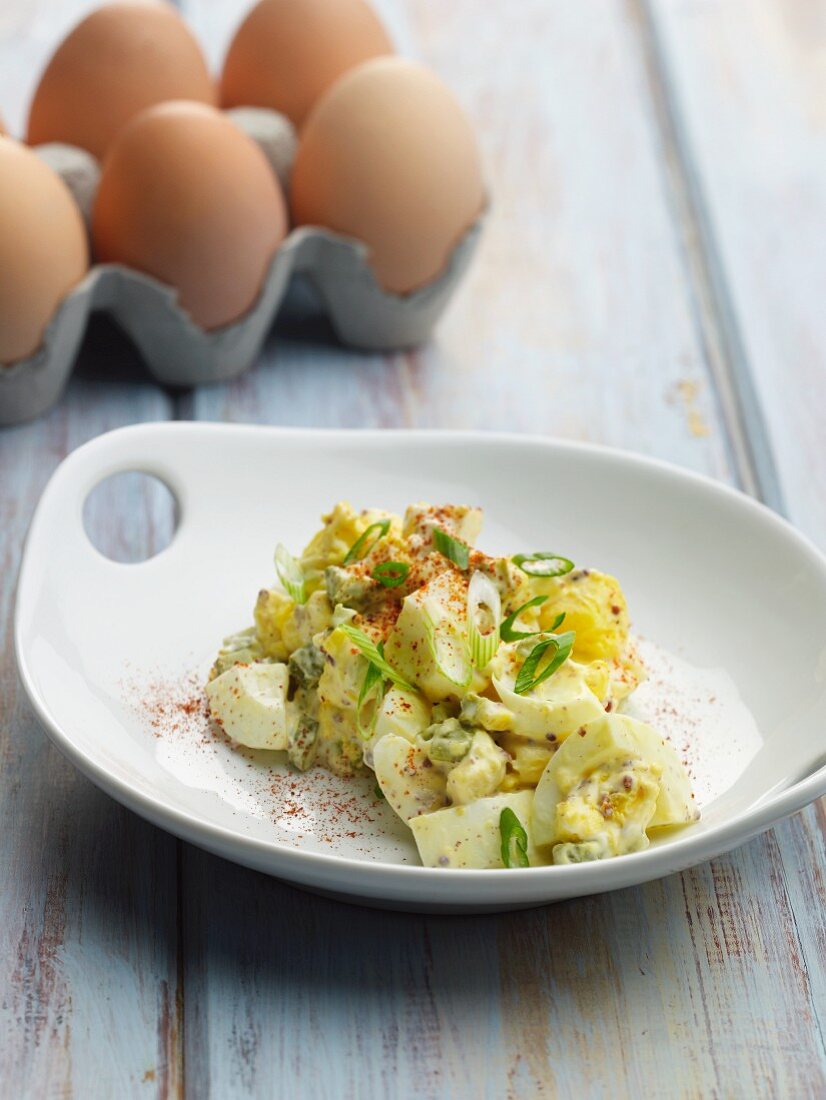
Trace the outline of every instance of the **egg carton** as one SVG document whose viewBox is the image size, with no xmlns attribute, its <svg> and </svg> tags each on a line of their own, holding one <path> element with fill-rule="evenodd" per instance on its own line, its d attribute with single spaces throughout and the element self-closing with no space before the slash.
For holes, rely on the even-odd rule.
<svg viewBox="0 0 826 1100">
<path fill-rule="evenodd" d="M 152 375 L 163 385 L 184 388 L 227 381 L 241 374 L 254 362 L 278 313 L 293 275 L 302 274 L 317 289 L 336 335 L 346 346 L 386 352 L 414 346 L 427 340 L 472 258 L 481 230 L 481 217 L 456 244 L 442 273 L 428 285 L 402 296 L 381 289 L 367 261 L 368 249 L 363 243 L 312 226 L 293 229 L 276 252 L 256 303 L 240 320 L 209 332 L 199 327 L 179 305 L 175 289 L 144 273 L 116 264 L 96 264 L 63 301 L 48 324 L 41 347 L 29 358 L 0 368 L 0 426 L 11 426 L 42 415 L 58 402 L 68 381 L 91 313 L 103 310 L 118 322 L 135 344 Z M 88 212 L 88 184 L 72 177 L 72 157 L 51 161 Z"/>
</svg>

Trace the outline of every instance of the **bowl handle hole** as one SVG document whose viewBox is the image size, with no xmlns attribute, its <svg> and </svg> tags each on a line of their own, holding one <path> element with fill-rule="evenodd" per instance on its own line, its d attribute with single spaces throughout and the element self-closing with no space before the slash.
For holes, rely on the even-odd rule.
<svg viewBox="0 0 826 1100">
<path fill-rule="evenodd" d="M 86 534 L 92 544 L 104 557 L 119 563 L 136 564 L 150 559 L 166 548 L 171 543 L 178 525 L 179 511 L 175 495 L 166 483 L 156 476 L 136 471 L 129 471 L 112 475 L 100 481 L 88 494 L 83 504 L 83 521 Z"/>
</svg>

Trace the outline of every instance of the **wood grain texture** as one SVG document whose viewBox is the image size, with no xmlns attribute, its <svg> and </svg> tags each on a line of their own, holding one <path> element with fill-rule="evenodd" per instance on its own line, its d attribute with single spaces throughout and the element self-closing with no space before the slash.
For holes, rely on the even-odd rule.
<svg viewBox="0 0 826 1100">
<path fill-rule="evenodd" d="M 722 306 L 728 327 L 736 332 L 757 396 L 777 465 L 788 511 L 798 526 L 822 544 L 826 541 L 826 476 L 821 458 L 826 401 L 826 255 L 823 240 L 826 212 L 826 10 L 822 0 L 730 0 L 722 4 L 698 0 L 649 0 L 653 24 L 676 105 L 677 125 L 692 161 L 702 204 L 700 213 L 713 244 L 711 261 L 725 290 Z"/>
<path fill-rule="evenodd" d="M 816 1096 L 823 1082 L 821 1054 L 803 960 L 794 936 L 795 918 L 782 879 L 770 870 L 780 857 L 770 838 L 697 870 L 640 888 L 503 917 L 432 918 L 359 909 L 316 898 L 191 850 L 186 854 L 184 883 L 187 1013 L 187 1085 L 193 1096 L 284 1096 L 299 1083 L 302 1096 L 346 1098 L 368 1096 L 420 1097 L 663 1096 Z"/>
<path fill-rule="evenodd" d="M 822 455 L 823 421 L 826 414 L 826 252 L 822 246 L 826 212 L 826 8 L 818 1 L 734 0 L 724 4 L 649 1 L 648 13 L 675 109 L 675 123 L 695 176 L 701 222 L 710 244 L 710 261 L 724 290 L 721 314 L 740 349 L 742 361 L 734 364 L 735 372 L 747 369 L 750 377 L 733 381 L 752 387 L 759 406 L 749 426 L 756 446 L 771 450 L 777 473 L 778 495 L 789 517 L 821 546 L 826 545 L 826 504 Z M 797 918 L 796 932 L 815 1011 L 814 1024 L 822 1052 L 826 1048 L 826 907 L 824 903 L 824 846 L 826 842 L 826 804 L 822 801 L 776 831 L 775 875 L 782 876 Z"/>
<path fill-rule="evenodd" d="M 52 751 L 23 702 L 11 656 L 11 598 L 23 532 L 45 478 L 64 453 L 93 434 L 126 421 L 176 416 L 330 426 L 498 427 L 607 442 L 657 455 L 753 489 L 761 487 L 753 449 L 762 443 L 738 398 L 727 325 L 734 315 L 746 370 L 752 358 L 784 490 L 796 519 L 821 539 L 823 462 L 816 441 L 814 368 L 804 335 L 822 352 L 816 292 L 803 276 L 822 273 L 814 230 L 824 225 L 816 157 L 821 131 L 821 27 L 816 0 L 776 3 L 742 0 L 640 3 L 440 0 L 381 0 L 378 5 L 404 52 L 432 64 L 458 93 L 482 140 L 494 204 L 480 256 L 431 345 L 411 355 L 365 355 L 335 347 L 314 302 L 297 289 L 252 373 L 235 383 L 172 399 L 145 383 L 124 345 L 93 338 L 65 404 L 47 420 L 0 435 L 0 813 L 0 865 L 8 872 L 0 893 L 0 1094 L 73 1097 L 136 1096 L 347 1098 L 817 1096 L 826 1094 L 826 812 L 822 803 L 720 861 L 640 888 L 503 917 L 437 918 L 378 912 L 320 899 L 177 843 L 101 796 Z M 0 15 L 0 108 L 17 129 L 37 64 L 88 0 L 12 1 Z M 150 548 L 169 522 L 152 497 L 137 496 L 118 523 L 104 498 L 91 520 L 119 554 Z M 185 0 L 184 8 L 215 62 L 241 9 L 226 0 Z M 801 232 L 785 233 L 782 197 L 790 192 L 803 216 Z M 781 393 L 780 352 L 788 341 L 796 354 L 782 361 L 791 384 Z M 760 262 L 780 249 L 782 282 Z M 781 131 L 793 136 L 772 164 Z M 768 227 L 753 234 L 745 210 Z"/>
<path fill-rule="evenodd" d="M 181 1079 L 177 971 L 176 843 L 99 792 L 52 748 L 26 702 L 15 672 L 12 631 L 13 596 L 22 543 L 31 513 L 48 476 L 68 452 L 101 432 L 133 420 L 168 418 L 171 403 L 158 389 L 141 383 L 133 352 L 113 334 L 95 330 L 85 344 L 83 369 L 60 408 L 40 422 L 0 433 L 0 818 L 0 866 L 3 870 L 0 892 L 0 1094 L 11 1097 L 57 1097 L 170 1096 Z M 163 536 L 167 515 L 152 510 L 152 500 L 134 492 L 132 498 L 89 515 L 100 546 L 118 551 L 149 552 Z"/>
</svg>

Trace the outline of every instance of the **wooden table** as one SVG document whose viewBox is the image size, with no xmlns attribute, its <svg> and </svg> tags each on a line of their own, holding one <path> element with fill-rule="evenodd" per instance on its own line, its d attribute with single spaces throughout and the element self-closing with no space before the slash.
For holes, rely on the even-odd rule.
<svg viewBox="0 0 826 1100">
<path fill-rule="evenodd" d="M 472 116 L 484 150 L 494 207 L 478 260 L 432 344 L 410 355 L 367 355 L 332 347 L 326 324 L 311 312 L 278 323 L 255 370 L 228 386 L 174 395 L 149 382 L 127 342 L 101 324 L 92 328 L 66 399 L 49 417 L 0 435 L 0 1092 L 7 1097 L 429 1097 L 826 1096 L 826 812 L 821 802 L 723 859 L 641 888 L 501 917 L 435 918 L 376 912 L 319 899 L 199 851 L 144 823 L 97 791 L 58 756 L 34 720 L 15 678 L 11 623 L 16 570 L 29 517 L 48 476 L 65 454 L 99 432 L 138 420 L 192 418 L 297 425 L 508 429 L 603 442 L 661 457 L 743 487 L 826 544 L 826 245 L 826 7 L 822 0 L 386 0 L 380 6 L 403 50 L 430 63 L 452 85 Z M 0 111 L 18 128 L 38 65 L 87 2 L 4 0 L 0 17 Z M 100 539 L 120 549 L 150 549 L 163 524 L 152 496 L 135 495 L 118 511 L 104 500 L 94 517 Z M 216 61 L 240 6 L 228 0 L 187 0 L 184 8 Z M 776 645 L 784 624 L 767 624 Z"/>
</svg>

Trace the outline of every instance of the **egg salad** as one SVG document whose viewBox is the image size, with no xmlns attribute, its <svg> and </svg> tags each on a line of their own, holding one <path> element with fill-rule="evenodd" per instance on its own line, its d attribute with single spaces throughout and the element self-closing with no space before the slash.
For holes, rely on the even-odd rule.
<svg viewBox="0 0 826 1100">
<path fill-rule="evenodd" d="M 411 505 L 403 517 L 379 510 L 354 511 L 348 503 L 338 503 L 298 559 L 280 544 L 274 557 L 280 585 L 260 591 L 254 609 L 254 625 L 224 640 L 205 686 L 212 719 L 234 743 L 281 752 L 301 771 L 319 765 L 344 778 L 374 773 L 377 791 L 409 826 L 425 867 L 498 868 L 586 862 L 643 850 L 656 831 L 684 825 L 698 818 L 687 774 L 671 745 L 649 726 L 621 713 L 621 705 L 645 676 L 631 637 L 626 599 L 616 579 L 546 550 L 494 558 L 474 548 L 482 526 L 482 510 L 460 505 Z"/>
</svg>

